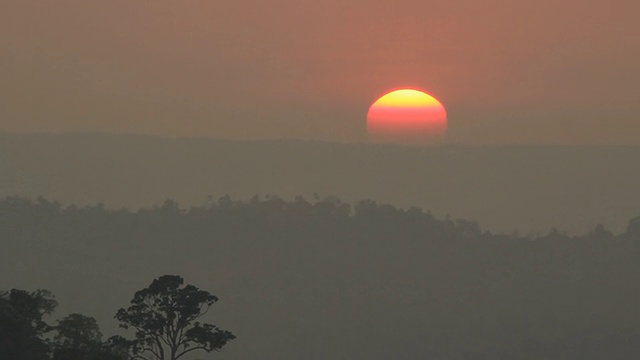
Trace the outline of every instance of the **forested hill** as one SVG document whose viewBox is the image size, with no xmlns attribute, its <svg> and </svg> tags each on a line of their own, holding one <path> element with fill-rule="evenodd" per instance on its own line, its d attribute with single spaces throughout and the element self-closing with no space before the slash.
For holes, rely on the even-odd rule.
<svg viewBox="0 0 640 360">
<path fill-rule="evenodd" d="M 577 238 L 555 231 L 534 237 L 485 233 L 475 222 L 436 217 L 417 208 L 402 209 L 365 200 L 350 206 L 334 198 L 286 201 L 276 197 L 257 197 L 244 202 L 225 197 L 202 206 L 183 209 L 174 202 L 133 212 L 126 210 L 107 210 L 103 206 L 75 207 L 52 202 L 12 197 L 0 201 L 0 288 L 48 289 L 58 297 L 60 316 L 76 311 L 97 318 L 106 336 L 117 332 L 113 317 L 117 309 L 127 304 L 133 293 L 161 274 L 177 274 L 221 298 L 212 313 L 215 323 L 239 336 L 216 357 L 222 359 L 541 359 L 630 359 L 640 351 L 640 286 L 640 219 L 631 220 L 625 232 L 613 234 L 600 226 Z"/>
<path fill-rule="evenodd" d="M 187 206 L 202 205 L 210 194 L 217 198 L 227 194 L 239 199 L 248 199 L 255 194 L 277 194 L 289 200 L 300 193 L 310 198 L 313 193 L 336 196 L 350 202 L 370 198 L 403 207 L 418 206 L 440 216 L 450 215 L 480 221 L 487 229 L 508 233 L 514 230 L 545 232 L 554 227 L 563 229 L 572 234 L 582 234 L 600 223 L 617 232 L 623 231 L 629 219 L 640 214 L 640 187 L 636 184 L 640 176 L 640 147 L 534 146 L 451 146 L 416 148 L 388 145 L 348 144 L 296 141 L 233 141 L 198 139 L 172 139 L 147 136 L 86 134 L 38 135 L 0 134 L 0 195 L 42 196 L 68 203 L 87 205 L 103 202 L 109 208 L 126 207 L 132 209 L 151 206 L 161 199 L 172 198 Z"/>
</svg>

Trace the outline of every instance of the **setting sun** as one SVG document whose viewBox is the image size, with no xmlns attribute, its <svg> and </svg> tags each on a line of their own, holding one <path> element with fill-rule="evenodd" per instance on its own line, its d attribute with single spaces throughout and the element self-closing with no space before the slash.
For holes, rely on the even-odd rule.
<svg viewBox="0 0 640 360">
<path fill-rule="evenodd" d="M 423 143 L 434 141 L 443 137 L 447 129 L 447 115 L 444 106 L 432 96 L 422 91 L 413 89 L 400 89 L 385 94 L 372 104 L 367 114 L 367 130 L 373 140 L 387 142 L 400 142 Z"/>
</svg>

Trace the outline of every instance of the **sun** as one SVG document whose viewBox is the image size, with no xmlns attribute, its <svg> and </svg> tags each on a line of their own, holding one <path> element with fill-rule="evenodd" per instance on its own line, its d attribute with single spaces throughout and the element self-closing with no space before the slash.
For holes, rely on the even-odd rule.
<svg viewBox="0 0 640 360">
<path fill-rule="evenodd" d="M 367 130 L 369 135 L 374 141 L 408 143 L 433 143 L 442 140 L 447 130 L 447 114 L 443 105 L 434 97 L 420 90 L 406 88 L 388 92 L 373 103 L 369 109 L 367 117 Z"/>
</svg>

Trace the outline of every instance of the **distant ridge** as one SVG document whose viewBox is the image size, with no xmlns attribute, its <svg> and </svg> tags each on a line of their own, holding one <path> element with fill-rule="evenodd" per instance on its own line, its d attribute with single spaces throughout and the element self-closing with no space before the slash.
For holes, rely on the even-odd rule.
<svg viewBox="0 0 640 360">
<path fill-rule="evenodd" d="M 313 193 L 336 196 L 347 202 L 369 198 L 403 207 L 418 206 L 437 214 L 476 220 L 489 230 L 508 232 L 517 229 L 522 232 L 541 231 L 557 228 L 573 233 L 584 233 L 600 222 L 613 231 L 623 230 L 630 218 L 640 213 L 640 188 L 637 184 L 640 174 L 640 146 L 568 146 L 550 145 L 486 146 L 444 146 L 423 148 L 391 145 L 356 144 L 295 140 L 253 140 L 247 141 L 198 138 L 169 138 L 144 135 L 93 133 L 46 134 L 16 134 L 0 133 L 0 195 L 41 196 L 79 205 L 102 203 L 109 207 L 138 208 L 160 203 L 170 197 L 186 207 L 204 203 L 209 195 L 215 198 L 228 194 L 237 199 L 247 199 L 256 194 L 275 194 L 288 199 L 300 194 L 309 198 Z"/>
</svg>

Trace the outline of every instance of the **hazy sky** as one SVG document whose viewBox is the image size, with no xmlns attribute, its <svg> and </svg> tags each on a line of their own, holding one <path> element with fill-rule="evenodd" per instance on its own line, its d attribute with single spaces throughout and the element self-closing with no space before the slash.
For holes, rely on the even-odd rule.
<svg viewBox="0 0 640 360">
<path fill-rule="evenodd" d="M 450 115 L 449 143 L 491 143 L 640 144 L 640 27 L 637 20 L 640 9 L 638 0 L 429 0 L 278 0 L 180 1 L 150 0 L 3 0 L 0 4 L 0 132 L 99 131 L 245 139 L 260 138 L 296 138 L 341 141 L 366 141 L 365 118 L 368 105 L 388 89 L 406 85 L 422 87 L 443 101 Z"/>
</svg>

